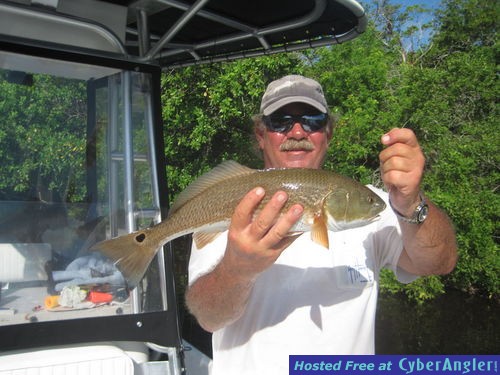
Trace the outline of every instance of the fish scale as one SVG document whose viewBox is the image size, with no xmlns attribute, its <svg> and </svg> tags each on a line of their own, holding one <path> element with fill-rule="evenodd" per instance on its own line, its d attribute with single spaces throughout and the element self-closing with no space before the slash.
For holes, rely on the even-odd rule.
<svg viewBox="0 0 500 375">
<path fill-rule="evenodd" d="M 246 176 L 229 179 L 206 190 L 205 194 L 194 197 L 191 202 L 185 205 L 183 209 L 190 210 L 187 216 L 198 214 L 199 218 L 197 225 L 203 224 L 208 216 L 212 220 L 224 220 L 229 218 L 232 214 L 236 206 L 241 200 L 244 194 L 257 186 L 261 186 L 266 191 L 266 195 L 260 204 L 258 209 L 262 208 L 270 199 L 274 193 L 280 190 L 286 191 L 289 196 L 289 200 L 285 205 L 284 210 L 288 209 L 291 205 L 297 203 L 310 207 L 318 205 L 328 188 L 320 185 L 320 179 L 316 178 L 307 178 L 296 171 L 290 170 L 274 170 L 266 173 L 255 172 Z M 295 181 L 294 183 L 286 183 L 287 179 Z M 177 216 L 173 213 L 172 217 Z"/>
</svg>

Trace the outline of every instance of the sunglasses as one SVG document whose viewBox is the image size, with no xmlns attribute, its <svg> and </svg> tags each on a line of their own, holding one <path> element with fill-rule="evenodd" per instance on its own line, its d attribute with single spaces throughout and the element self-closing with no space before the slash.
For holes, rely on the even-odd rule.
<svg viewBox="0 0 500 375">
<path fill-rule="evenodd" d="M 272 114 L 268 116 L 262 116 L 262 119 L 265 125 L 270 131 L 275 132 L 285 133 L 291 130 L 295 123 L 300 123 L 304 131 L 309 132 L 315 132 L 324 128 L 328 121 L 328 115 L 325 113 L 318 113 L 320 114 L 295 116 L 283 114 Z"/>
</svg>

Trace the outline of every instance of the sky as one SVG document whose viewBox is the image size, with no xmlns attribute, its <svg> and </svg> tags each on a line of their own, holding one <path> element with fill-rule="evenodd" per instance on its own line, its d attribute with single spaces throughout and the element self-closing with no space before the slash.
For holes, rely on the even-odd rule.
<svg viewBox="0 0 500 375">
<path fill-rule="evenodd" d="M 395 4 L 400 4 L 408 6 L 409 5 L 416 5 L 416 4 L 420 5 L 424 5 L 431 8 L 435 8 L 439 6 L 440 0 L 393 0 L 391 1 Z"/>
<path fill-rule="evenodd" d="M 426 14 L 421 14 L 412 21 L 417 26 L 419 26 L 429 22 L 432 17 L 432 12 L 436 9 L 440 7 L 441 0 L 389 0 L 389 3 L 393 5 L 400 5 L 405 8 L 409 6 L 416 5 L 420 5 L 423 7 L 431 10 L 432 11 Z M 427 29 L 425 30 L 421 30 L 421 33 L 412 39 L 408 39 L 404 41 L 405 49 L 418 49 L 420 45 L 426 45 L 429 39 L 432 34 L 432 30 Z M 371 5 L 377 4 L 380 0 L 357 0 L 358 2 Z M 408 26 L 412 25 L 411 21 Z"/>
<path fill-rule="evenodd" d="M 439 7 L 441 0 L 391 0 L 389 1 L 393 4 L 398 4 L 406 6 L 415 5 L 421 5 L 430 8 L 435 8 Z M 379 0 L 363 0 L 364 2 L 371 3 L 375 3 Z"/>
</svg>

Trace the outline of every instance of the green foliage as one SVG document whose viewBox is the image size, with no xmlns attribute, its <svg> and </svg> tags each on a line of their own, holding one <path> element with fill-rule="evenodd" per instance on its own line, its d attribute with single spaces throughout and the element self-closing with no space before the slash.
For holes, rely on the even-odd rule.
<svg viewBox="0 0 500 375">
<path fill-rule="evenodd" d="M 171 196 L 170 200 L 199 174 L 208 170 L 224 160 L 232 159 L 253 167 L 262 167 L 253 141 L 253 128 L 251 124 L 251 115 L 258 113 L 261 96 L 267 84 L 276 77 L 296 71 L 300 63 L 296 55 L 279 55 L 277 56 L 244 60 L 229 64 L 216 64 L 170 71 L 162 77 L 163 92 L 162 97 L 165 134 L 165 150 L 167 161 L 167 173 Z"/>
<path fill-rule="evenodd" d="M 303 52 L 301 60 L 288 56 L 239 61 L 205 68 L 188 69 L 168 75 L 167 79 L 177 78 L 173 88 L 183 86 L 182 92 L 166 90 L 164 95 L 173 95 L 163 108 L 173 114 L 166 115 L 167 137 L 172 146 L 166 153 L 183 159 L 169 167 L 169 178 L 175 189 L 180 189 L 196 175 L 225 158 L 233 158 L 253 166 L 258 163 L 249 147 L 253 136 L 245 120 L 255 113 L 266 83 L 286 73 L 301 72 L 318 80 L 323 86 L 331 110 L 338 118 L 325 166 L 364 182 L 380 185 L 378 174 L 378 154 L 381 150 L 380 137 L 393 127 L 408 127 L 415 131 L 427 159 L 423 188 L 428 196 L 449 214 L 456 228 L 460 259 L 455 271 L 449 275 L 425 277 L 407 285 L 397 282 L 391 272 L 384 272 L 381 277 L 382 289 L 393 293 L 402 292 L 412 299 L 422 302 L 443 293 L 449 287 L 493 297 L 499 297 L 498 215 L 500 204 L 498 196 L 500 128 L 496 100 L 498 93 L 496 58 L 496 31 L 494 23 L 498 15 L 496 2 L 471 0 L 448 0 L 438 12 L 434 32 L 427 45 L 422 40 L 408 45 L 419 46 L 415 50 L 403 45 L 403 40 L 414 39 L 429 27 L 429 22 L 415 26 L 415 20 L 426 10 L 418 7 L 400 9 L 386 1 L 376 10 L 375 21 L 362 36 L 349 43 Z M 172 128 L 167 121 L 174 113 L 184 119 Z M 174 134 L 174 129 L 182 129 L 181 134 Z M 197 121 L 186 121 L 188 117 L 195 117 Z"/>
<path fill-rule="evenodd" d="M 443 294 L 445 291 L 443 282 L 439 276 L 431 276 L 419 278 L 411 283 L 404 285 L 398 282 L 393 272 L 385 269 L 381 271 L 380 283 L 383 290 L 392 294 L 401 293 L 405 294 L 408 299 L 415 301 L 420 304 L 428 300 L 433 299 L 439 295 Z"/>
<path fill-rule="evenodd" d="M 442 7 L 437 12 L 438 31 L 434 39 L 439 50 L 449 52 L 470 50 L 472 48 L 482 46 L 487 47 L 491 47 L 497 44 L 496 32 L 498 25 L 498 19 L 500 12 L 500 5 L 498 1 L 492 0 L 445 0 Z"/>
<path fill-rule="evenodd" d="M 394 105 L 395 99 L 391 79 L 399 75 L 393 64 L 397 57 L 397 53 L 387 52 L 384 45 L 372 28 L 361 37 L 347 44 L 325 48 L 310 52 L 315 54 L 317 62 L 308 68 L 306 74 L 316 78 L 324 87 L 326 96 L 332 112 L 339 117 L 334 133 L 325 165 L 327 169 L 332 169 L 367 183 L 371 182 L 378 183 L 376 171 L 379 165 L 378 154 L 381 148 L 380 143 L 380 136 L 390 130 L 398 121 L 398 108 Z"/>
<path fill-rule="evenodd" d="M 427 169 L 424 181 L 424 186 L 430 197 L 441 207 L 448 212 L 455 225 L 459 249 L 459 262 L 454 272 L 446 280 L 447 285 L 474 293 L 479 292 L 490 297 L 497 296 L 500 290 L 499 278 L 500 266 L 498 252 L 498 215 L 500 202 L 497 191 L 499 185 L 500 125 L 498 118 L 498 107 L 495 101 L 498 96 L 498 89 L 495 51 L 490 42 L 494 34 L 491 23 L 492 2 L 480 2 L 448 1 L 447 5 L 453 9 L 445 8 L 441 13 L 441 32 L 437 33 L 435 39 L 436 46 L 424 60 L 425 67 L 412 67 L 408 75 L 408 81 L 413 83 L 402 94 L 412 99 L 407 110 L 411 110 L 410 122 L 418 125 L 417 133 L 427 156 Z M 456 42 L 457 21 L 471 38 L 461 38 L 460 46 Z M 476 19 L 467 21 L 471 11 Z M 456 9 L 462 9 L 461 17 L 457 17 Z"/>
<path fill-rule="evenodd" d="M 384 272 L 381 277 L 382 289 L 392 292 L 402 292 L 412 299 L 423 301 L 454 288 L 495 298 L 499 295 L 500 258 L 498 254 L 500 201 L 498 195 L 499 180 L 500 130 L 497 99 L 499 95 L 496 23 L 498 18 L 498 2 L 473 0 L 445 0 L 436 14 L 431 40 L 418 39 L 431 23 L 416 24 L 415 20 L 427 10 L 418 7 L 402 8 L 385 1 L 369 15 L 373 21 L 362 36 L 345 44 L 297 53 L 271 56 L 168 71 L 162 77 L 162 112 L 170 200 L 197 176 L 224 160 L 234 159 L 252 167 L 260 167 L 259 152 L 254 148 L 251 116 L 258 112 L 261 96 L 270 81 L 286 74 L 301 73 L 317 79 L 323 86 L 331 110 L 338 118 L 325 166 L 366 183 L 380 184 L 378 155 L 381 149 L 380 137 L 394 127 L 408 127 L 415 131 L 427 158 L 423 187 L 427 195 L 450 215 L 456 229 L 460 256 L 456 270 L 449 275 L 427 277 L 405 286 L 397 282 L 392 274 Z M 28 194 L 29 187 L 53 183 L 49 188 L 69 201 L 82 201 L 85 188 L 73 182 L 84 180 L 85 130 L 85 88 L 81 83 L 67 84 L 37 74 L 34 84 L 46 87 L 38 90 L 0 80 L 0 151 L 3 163 L 0 175 L 0 194 L 11 197 L 17 194 Z"/>
<path fill-rule="evenodd" d="M 68 201 L 78 201 L 84 198 L 83 187 L 74 181 L 84 181 L 85 130 L 86 108 L 85 101 L 86 87 L 79 82 L 69 82 L 42 75 L 36 75 L 32 86 L 26 86 L 10 83 L 6 80 L 0 80 L 0 111 L 3 115 L 0 121 L 0 152 L 3 163 L 0 175 L 0 193 L 12 199 L 19 195 L 30 199 L 29 194 L 35 194 L 29 189 L 34 186 L 46 186 L 51 193 L 56 195 L 55 200 L 64 198 Z"/>
</svg>

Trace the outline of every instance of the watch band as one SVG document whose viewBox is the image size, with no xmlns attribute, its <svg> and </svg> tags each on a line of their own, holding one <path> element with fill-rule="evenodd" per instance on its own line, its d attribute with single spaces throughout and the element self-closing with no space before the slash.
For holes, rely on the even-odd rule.
<svg viewBox="0 0 500 375">
<path fill-rule="evenodd" d="M 413 224 L 420 224 L 425 221 L 428 215 L 428 205 L 423 195 L 420 191 L 419 194 L 420 202 L 415 209 L 411 217 L 407 217 L 403 215 L 395 209 L 389 199 L 389 203 L 393 211 L 402 221 Z"/>
</svg>

